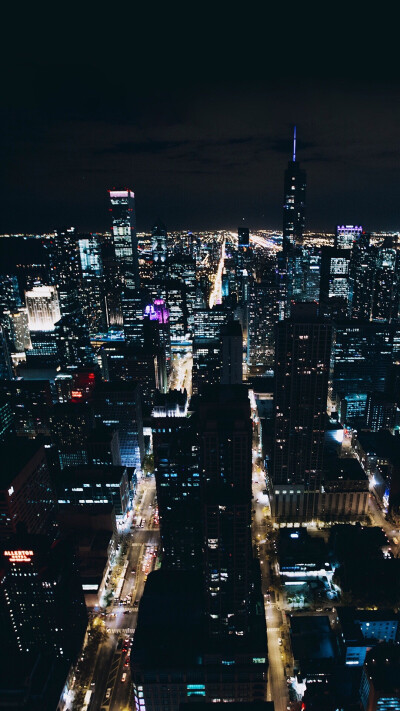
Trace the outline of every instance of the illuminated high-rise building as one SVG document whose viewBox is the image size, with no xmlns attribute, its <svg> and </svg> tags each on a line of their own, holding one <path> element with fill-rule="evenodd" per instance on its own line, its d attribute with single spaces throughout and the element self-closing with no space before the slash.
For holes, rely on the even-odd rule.
<svg viewBox="0 0 400 711">
<path fill-rule="evenodd" d="M 194 417 L 159 417 L 152 417 L 153 447 L 158 506 L 159 510 L 163 568 L 178 570 L 196 569 L 201 565 L 203 544 L 200 511 L 200 492 L 199 449 Z"/>
<path fill-rule="evenodd" d="M 284 185 L 283 228 L 283 249 L 284 251 L 291 246 L 302 243 L 303 233 L 305 225 L 306 173 L 300 167 L 296 154 L 296 126 L 294 129 L 293 154 L 292 160 L 288 161 L 288 166 L 285 172 Z"/>
<path fill-rule="evenodd" d="M 122 466 L 140 469 L 144 456 L 143 422 L 142 415 L 141 394 L 140 387 L 134 382 L 121 382 L 101 383 L 96 386 L 94 401 L 95 416 L 97 424 L 110 426 L 118 431 Z"/>
<path fill-rule="evenodd" d="M 301 246 L 303 239 L 303 234 L 305 223 L 306 172 L 300 168 L 296 153 L 296 127 L 294 127 L 293 155 L 285 172 L 284 183 L 283 228 L 282 249 L 277 256 L 277 280 L 278 316 L 280 320 L 290 316 L 291 301 L 293 297 L 293 282 L 296 269 L 296 247 Z"/>
<path fill-rule="evenodd" d="M 63 230 L 57 230 L 51 238 L 44 242 L 48 255 L 50 281 L 57 289 L 61 315 L 68 315 L 71 311 L 78 295 L 79 282 L 80 278 L 80 258 L 78 240 L 74 227 Z"/>
<path fill-rule="evenodd" d="M 125 289 L 121 296 L 121 301 L 123 320 L 123 326 L 125 341 L 129 344 L 134 344 L 142 347 L 144 342 L 143 323 L 143 313 L 145 308 L 148 303 L 149 299 L 147 292 L 142 289 Z"/>
<path fill-rule="evenodd" d="M 95 234 L 81 235 L 78 240 L 81 270 L 82 277 L 85 278 L 92 276 L 101 277 L 103 272 L 102 266 L 100 246 L 98 236 Z"/>
<path fill-rule="evenodd" d="M 26 305 L 28 312 L 29 331 L 53 331 L 56 323 L 61 317 L 58 297 L 57 292 L 54 286 L 35 286 L 32 290 L 25 292 Z"/>
<path fill-rule="evenodd" d="M 73 547 L 69 542 L 60 540 L 54 541 L 52 537 L 28 534 L 20 531 L 1 545 L 0 626 L 3 641 L 7 643 L 8 654 L 19 653 L 21 660 L 27 655 L 39 652 L 53 656 L 66 664 L 66 672 L 69 664 L 75 661 L 84 637 L 87 621 L 87 614 L 77 565 Z"/>
<path fill-rule="evenodd" d="M 12 365 L 8 346 L 7 339 L 1 326 L 0 327 L 0 380 L 7 380 L 13 377 Z"/>
<path fill-rule="evenodd" d="M 362 233 L 353 247 L 350 262 L 351 305 L 351 317 L 355 319 L 370 320 L 372 311 L 372 303 L 376 265 L 376 248 L 370 246 L 368 234 Z"/>
<path fill-rule="evenodd" d="M 332 327 L 330 323 L 317 318 L 316 309 L 313 304 L 298 304 L 293 312 L 292 318 L 278 323 L 276 327 L 275 370 L 275 425 L 272 464 L 272 497 L 272 509 L 274 510 L 275 497 L 282 495 L 296 497 L 296 484 L 303 485 L 307 491 L 318 491 L 321 483 L 323 460 L 323 450 L 327 405 L 332 336 Z M 306 515 L 313 514 L 311 498 L 310 503 L 311 510 L 306 511 Z"/>
<path fill-rule="evenodd" d="M 167 273 L 168 245 L 167 241 L 168 237 L 165 225 L 161 222 L 157 222 L 152 229 L 151 246 L 153 261 L 154 276 L 159 277 L 165 277 Z"/>
<path fill-rule="evenodd" d="M 358 241 L 363 233 L 363 229 L 362 226 L 345 225 L 341 225 L 336 227 L 335 242 L 335 247 L 338 249 L 352 249 L 353 247 Z"/>
<path fill-rule="evenodd" d="M 109 190 L 111 205 L 112 228 L 115 256 L 123 281 L 128 288 L 132 288 L 139 287 L 138 249 L 137 244 L 136 225 L 135 202 L 134 192 L 130 190 Z"/>
<path fill-rule="evenodd" d="M 347 249 L 338 249 L 325 246 L 322 251 L 320 290 L 320 311 L 321 315 L 329 316 L 340 319 L 347 318 L 351 309 L 351 294 L 350 265 L 351 251 Z"/>
<path fill-rule="evenodd" d="M 249 401 L 246 388 L 240 385 L 232 386 L 222 385 L 206 389 L 204 395 L 200 400 L 199 416 L 200 450 L 205 515 L 204 528 L 205 550 L 205 590 L 207 622 L 211 635 L 228 638 L 232 634 L 243 636 L 248 634 L 252 574 L 251 515 L 251 451 L 252 433 Z"/>
<path fill-rule="evenodd" d="M 278 317 L 276 286 L 275 259 L 271 258 L 264 269 L 261 280 L 252 282 L 250 294 L 249 307 L 247 350 L 247 363 L 252 366 L 263 366 L 267 368 L 273 368 L 274 340 L 274 325 Z"/>
<path fill-rule="evenodd" d="M 400 258 L 391 238 L 389 236 L 378 249 L 376 259 L 376 265 L 372 309 L 372 320 L 392 322 L 398 318 L 399 308 Z"/>
<path fill-rule="evenodd" d="M 24 438 L 10 438 L 0 445 L 1 467 L 0 492 L 0 539 L 5 539 L 17 531 L 17 527 L 22 524 L 30 534 L 50 534 L 54 529 L 56 499 L 53 491 L 45 449 L 39 440 L 28 440 Z"/>
<path fill-rule="evenodd" d="M 11 328 L 11 333 L 14 347 L 17 352 L 21 352 L 30 347 L 30 340 L 27 309 L 21 308 L 10 314 Z"/>
</svg>

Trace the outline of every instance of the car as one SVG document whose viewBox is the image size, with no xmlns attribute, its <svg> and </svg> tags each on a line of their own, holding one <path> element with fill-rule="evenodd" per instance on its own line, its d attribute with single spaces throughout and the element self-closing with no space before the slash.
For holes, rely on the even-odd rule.
<svg viewBox="0 0 400 711">
<path fill-rule="evenodd" d="M 108 700 L 110 698 L 111 694 L 111 687 L 109 687 L 106 691 L 105 698 Z"/>
<path fill-rule="evenodd" d="M 322 608 L 316 608 L 316 612 L 322 612 L 323 611 Z"/>
<path fill-rule="evenodd" d="M 122 683 L 126 681 L 127 676 L 127 672 L 125 672 L 122 674 L 121 681 Z"/>
<path fill-rule="evenodd" d="M 281 646 L 282 646 L 282 639 L 280 638 L 278 638 L 278 645 Z"/>
</svg>

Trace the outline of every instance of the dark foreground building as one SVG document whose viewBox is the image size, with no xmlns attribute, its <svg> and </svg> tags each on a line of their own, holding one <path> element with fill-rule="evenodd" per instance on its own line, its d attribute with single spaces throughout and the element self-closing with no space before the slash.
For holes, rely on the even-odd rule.
<svg viewBox="0 0 400 711">
<path fill-rule="evenodd" d="M 80 580 L 73 549 L 67 540 L 55 540 L 47 536 L 30 535 L 23 531 L 8 539 L 0 550 L 0 636 L 7 653 L 3 656 L 0 675 L 0 708 L 15 708 L 46 711 L 55 708 L 71 664 L 75 662 L 82 645 L 87 623 L 87 615 Z"/>
<path fill-rule="evenodd" d="M 177 468 L 172 459 L 169 473 L 176 474 L 182 485 L 181 493 L 177 484 L 165 488 L 169 497 L 160 496 L 160 517 L 164 551 L 170 552 L 162 569 L 149 576 L 139 610 L 138 624 L 131 653 L 131 665 L 136 711 L 178 711 L 180 703 L 199 697 L 206 702 L 265 701 L 268 664 L 267 641 L 259 564 L 253 559 L 251 535 L 251 455 L 252 433 L 249 401 L 246 387 L 239 385 L 219 385 L 205 390 L 196 407 L 195 419 L 197 426 L 192 431 L 191 451 L 198 454 L 200 487 L 192 488 L 191 502 L 199 501 L 199 537 L 202 541 L 200 563 L 195 570 L 183 569 L 185 560 L 191 568 L 185 516 L 178 517 L 175 522 L 182 525 L 182 535 L 187 543 L 185 556 L 173 561 L 180 546 L 169 546 L 168 535 L 176 542 L 178 535 L 177 527 L 167 526 L 166 507 L 175 508 L 174 491 L 183 502 L 184 484 L 194 484 L 189 475 L 196 473 L 191 458 L 188 464 L 182 457 Z M 161 460 L 171 457 L 171 450 L 157 448 L 159 484 L 167 484 Z"/>
<path fill-rule="evenodd" d="M 199 699 L 210 702 L 243 701 L 261 701 L 265 700 L 267 671 L 267 644 L 263 605 L 258 591 L 254 591 L 251 602 L 252 615 L 247 636 L 232 635 L 229 640 L 208 634 L 205 622 L 204 598 L 202 594 L 202 577 L 191 571 L 159 571 L 150 573 L 140 606 L 138 622 L 131 654 L 131 668 L 136 711 L 144 708 L 148 711 L 178 711 L 180 703 Z"/>
</svg>

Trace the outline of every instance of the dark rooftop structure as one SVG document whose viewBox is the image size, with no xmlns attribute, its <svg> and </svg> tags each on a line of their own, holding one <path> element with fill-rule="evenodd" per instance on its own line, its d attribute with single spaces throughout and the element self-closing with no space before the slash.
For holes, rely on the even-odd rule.
<svg viewBox="0 0 400 711">
<path fill-rule="evenodd" d="M 327 546 L 322 538 L 310 536 L 305 528 L 284 528 L 279 530 L 278 554 L 281 573 L 283 574 L 287 571 L 297 570 L 318 571 L 322 569 L 330 570 L 330 564 L 326 565 L 327 557 Z"/>
<path fill-rule="evenodd" d="M 201 661 L 201 652 L 203 645 L 203 623 L 202 586 L 202 577 L 194 573 L 178 571 L 161 571 L 150 573 L 140 605 L 137 625 L 131 655 L 132 669 L 137 665 L 148 667 L 166 667 L 199 665 Z M 173 638 L 174 644 L 170 644 Z"/>
<path fill-rule="evenodd" d="M 358 440 L 365 453 L 369 455 L 375 455 L 380 458 L 394 459 L 395 460 L 400 461 L 400 437 L 391 434 L 388 430 L 384 429 L 377 432 L 359 431 L 357 435 Z"/>
<path fill-rule="evenodd" d="M 338 650 L 336 640 L 331 630 L 328 616 L 293 616 L 290 621 L 291 629 L 291 637 L 294 662 L 298 672 L 305 676 L 309 674 L 313 675 L 330 670 L 334 665 L 338 656 Z"/>
<path fill-rule="evenodd" d="M 352 481 L 369 481 L 358 459 L 354 458 L 340 458 L 338 457 L 329 459 L 327 463 L 327 471 L 326 476 L 330 481 L 342 479 Z"/>
<path fill-rule="evenodd" d="M 122 466 L 106 465 L 89 465 L 84 464 L 76 466 L 65 467 L 59 477 L 60 481 L 65 482 L 81 481 L 85 478 L 85 481 L 101 481 L 111 483 L 119 484 L 126 472 L 126 467 Z"/>
<path fill-rule="evenodd" d="M 225 638 L 209 635 L 206 621 L 202 577 L 197 571 L 161 570 L 150 573 L 140 604 L 137 626 L 131 652 L 131 662 L 132 680 L 135 685 L 146 683 L 148 693 L 170 675 L 177 694 L 182 694 L 182 685 L 186 690 L 179 701 L 186 701 L 188 696 L 201 695 L 208 701 L 215 692 L 216 684 L 220 686 L 219 695 L 223 698 L 222 686 L 231 689 L 233 683 L 252 685 L 255 700 L 264 698 L 268 654 L 264 612 L 262 597 L 253 600 L 249 634 L 245 636 L 230 635 L 228 646 Z M 195 692 L 201 688 L 201 694 Z"/>
<path fill-rule="evenodd" d="M 400 645 L 394 644 L 382 643 L 371 649 L 367 654 L 360 691 L 362 700 L 365 707 L 373 709 L 378 708 L 395 709 L 399 707 L 400 695 Z M 376 705 L 380 699 L 384 700 L 382 704 Z M 392 701 L 397 700 L 396 706 Z M 367 706 L 368 701 L 370 705 Z"/>
</svg>

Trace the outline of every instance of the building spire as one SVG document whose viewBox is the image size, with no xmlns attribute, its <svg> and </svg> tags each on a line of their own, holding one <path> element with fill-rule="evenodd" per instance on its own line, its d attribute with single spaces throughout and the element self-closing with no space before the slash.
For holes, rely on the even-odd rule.
<svg viewBox="0 0 400 711">
<path fill-rule="evenodd" d="M 293 148 L 293 162 L 297 161 L 296 160 L 296 124 L 294 127 Z"/>
</svg>

